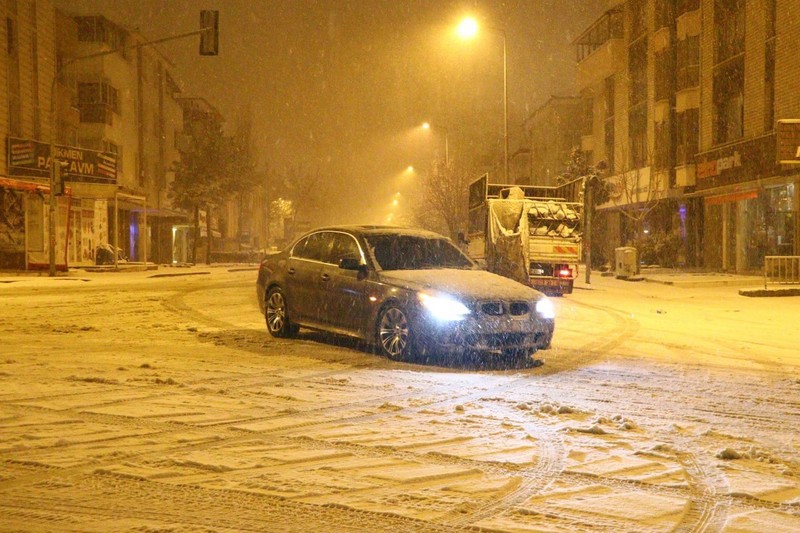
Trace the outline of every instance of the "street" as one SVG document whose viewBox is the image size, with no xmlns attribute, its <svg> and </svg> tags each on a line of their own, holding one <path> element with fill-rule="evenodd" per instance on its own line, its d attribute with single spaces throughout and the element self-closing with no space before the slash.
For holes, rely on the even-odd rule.
<svg viewBox="0 0 800 533">
<path fill-rule="evenodd" d="M 394 363 L 349 340 L 303 330 L 296 340 L 274 340 L 267 334 L 255 297 L 255 270 L 196 266 L 181 276 L 152 277 L 172 270 L 50 278 L 7 277 L 0 285 L 0 530 L 15 531 L 800 531 L 800 333 L 797 326 L 798 298 L 744 298 L 732 286 L 688 288 L 594 276 L 590 286 L 580 282 L 572 295 L 556 299 L 556 332 L 552 349 L 535 354 L 545 362 L 516 368 L 472 362 L 424 364 Z"/>
</svg>

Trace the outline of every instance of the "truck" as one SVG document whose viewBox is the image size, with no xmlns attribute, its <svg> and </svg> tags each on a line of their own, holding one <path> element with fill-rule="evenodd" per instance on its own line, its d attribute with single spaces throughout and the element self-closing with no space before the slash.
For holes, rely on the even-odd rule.
<svg viewBox="0 0 800 533">
<path fill-rule="evenodd" d="M 488 173 L 469 184 L 469 230 L 463 241 L 468 255 L 489 271 L 517 280 L 550 295 L 560 296 L 572 293 L 582 254 L 582 233 L 584 180 L 581 178 L 556 186 L 500 184 L 489 183 Z"/>
</svg>

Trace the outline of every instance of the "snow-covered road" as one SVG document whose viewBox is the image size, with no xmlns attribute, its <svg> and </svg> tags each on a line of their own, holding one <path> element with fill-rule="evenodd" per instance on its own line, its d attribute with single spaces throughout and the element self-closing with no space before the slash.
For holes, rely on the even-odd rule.
<svg viewBox="0 0 800 533">
<path fill-rule="evenodd" d="M 152 273 L 90 275 L 76 279 L 19 278 L 0 286 L 0 530 L 55 531 L 773 531 L 800 531 L 800 298 L 743 298 L 732 287 L 686 289 L 600 278 L 559 300 L 556 336 L 544 366 L 527 368 L 400 364 L 380 358 L 350 342 L 304 331 L 298 340 L 271 340 L 255 303 L 253 272 L 213 268 L 190 276 L 151 278 Z"/>
</svg>

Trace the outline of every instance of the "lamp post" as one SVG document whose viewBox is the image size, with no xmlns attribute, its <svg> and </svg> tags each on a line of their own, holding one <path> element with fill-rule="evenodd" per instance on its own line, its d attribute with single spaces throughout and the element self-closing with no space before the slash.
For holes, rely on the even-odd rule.
<svg viewBox="0 0 800 533">
<path fill-rule="evenodd" d="M 444 132 L 445 146 L 445 166 L 449 166 L 449 161 L 448 132 L 447 128 L 437 125 L 433 125 L 428 122 L 422 124 L 422 129 L 439 129 Z"/>
<path fill-rule="evenodd" d="M 507 86 L 507 46 L 506 33 L 504 29 L 487 27 L 487 30 L 495 33 L 501 35 L 503 46 L 503 84 L 504 128 L 504 170 L 505 182 L 509 184 L 509 148 L 508 125 L 508 109 Z M 471 39 L 477 36 L 479 26 L 476 20 L 470 16 L 461 21 L 457 27 L 456 32 L 462 39 Z"/>
</svg>

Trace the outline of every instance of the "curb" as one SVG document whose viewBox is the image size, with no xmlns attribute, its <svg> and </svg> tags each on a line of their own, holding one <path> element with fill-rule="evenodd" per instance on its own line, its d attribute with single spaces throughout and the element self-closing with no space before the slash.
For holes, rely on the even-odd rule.
<svg viewBox="0 0 800 533">
<path fill-rule="evenodd" d="M 800 296 L 800 288 L 782 288 L 780 289 L 751 289 L 749 290 L 745 289 L 739 290 L 739 294 L 746 297 L 777 297 L 796 296 Z"/>
<path fill-rule="evenodd" d="M 203 275 L 208 275 L 211 273 L 203 270 L 199 272 L 187 272 L 165 273 L 161 273 L 148 276 L 146 277 L 151 278 L 176 277 L 182 276 Z"/>
</svg>

